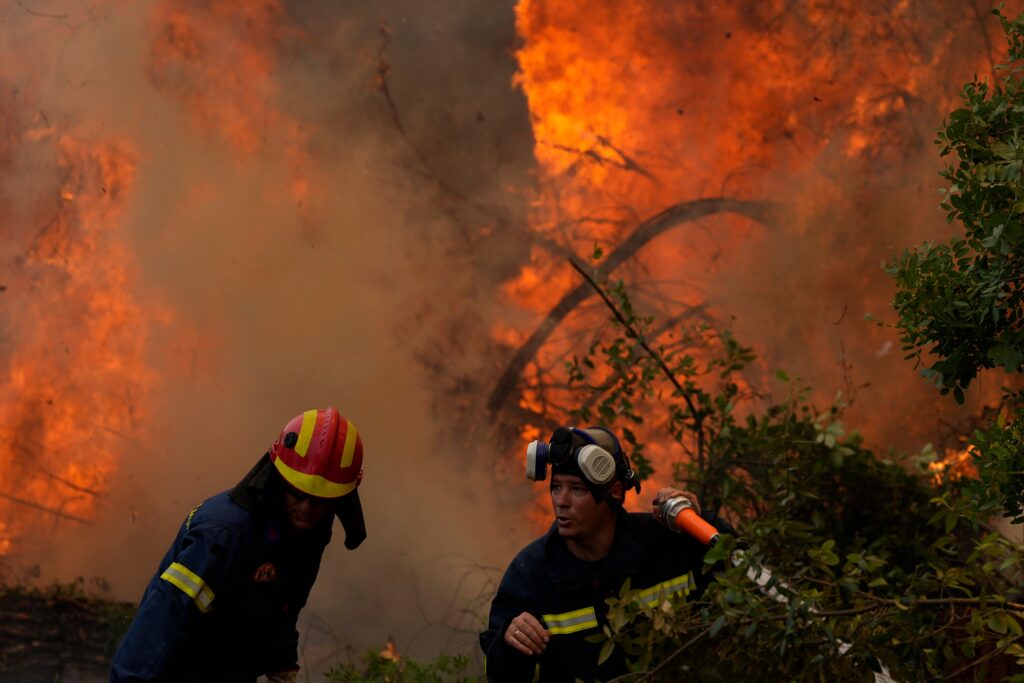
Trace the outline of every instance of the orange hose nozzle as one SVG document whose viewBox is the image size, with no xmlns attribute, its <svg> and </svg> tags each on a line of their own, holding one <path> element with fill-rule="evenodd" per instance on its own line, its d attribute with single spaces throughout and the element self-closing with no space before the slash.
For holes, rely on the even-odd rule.
<svg viewBox="0 0 1024 683">
<path fill-rule="evenodd" d="M 671 529 L 689 534 L 707 546 L 713 545 L 719 538 L 718 530 L 698 515 L 691 502 L 683 497 L 675 497 L 662 504 L 662 516 L 667 526 Z"/>
</svg>

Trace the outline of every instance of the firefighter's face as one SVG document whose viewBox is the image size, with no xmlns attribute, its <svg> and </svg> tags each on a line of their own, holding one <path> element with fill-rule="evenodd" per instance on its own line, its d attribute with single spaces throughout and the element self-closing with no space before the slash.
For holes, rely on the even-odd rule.
<svg viewBox="0 0 1024 683">
<path fill-rule="evenodd" d="M 285 507 L 287 516 L 291 525 L 300 530 L 313 529 L 326 519 L 333 511 L 334 500 L 311 496 L 289 486 L 285 490 Z"/>
<path fill-rule="evenodd" d="M 552 476 L 550 489 L 553 509 L 559 534 L 566 539 L 583 540 L 592 536 L 608 523 L 614 524 L 614 513 L 606 503 L 598 503 L 581 477 L 567 474 L 556 474 Z"/>
</svg>

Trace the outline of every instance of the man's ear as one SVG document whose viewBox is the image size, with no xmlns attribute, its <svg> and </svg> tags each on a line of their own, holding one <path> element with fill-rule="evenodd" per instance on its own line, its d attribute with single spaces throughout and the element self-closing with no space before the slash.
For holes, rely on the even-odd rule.
<svg viewBox="0 0 1024 683">
<path fill-rule="evenodd" d="M 609 497 L 616 499 L 620 504 L 624 503 L 625 492 L 623 483 L 619 480 L 615 480 L 608 488 L 608 493 Z"/>
</svg>

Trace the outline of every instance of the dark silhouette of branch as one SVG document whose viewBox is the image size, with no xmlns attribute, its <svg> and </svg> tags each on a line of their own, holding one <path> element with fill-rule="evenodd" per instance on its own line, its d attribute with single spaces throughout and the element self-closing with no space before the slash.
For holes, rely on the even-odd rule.
<svg viewBox="0 0 1024 683">
<path fill-rule="evenodd" d="M 995 73 L 995 60 L 991 40 L 988 33 L 985 14 L 979 8 L 977 4 L 977 0 L 971 0 L 971 6 L 976 19 L 985 44 L 991 72 Z"/>
<path fill-rule="evenodd" d="M 646 340 L 623 315 L 596 281 L 574 260 L 570 259 L 570 264 L 587 282 L 599 295 L 625 330 L 628 336 L 638 341 L 643 349 L 655 360 L 659 367 L 684 400 L 694 418 L 696 428 L 699 429 L 704 414 L 698 410 L 693 401 L 693 391 L 682 386 L 682 385 L 660 355 L 648 344 Z M 702 454 L 698 453 L 698 458 Z"/>
<path fill-rule="evenodd" d="M 472 209 L 495 223 L 495 227 L 500 230 L 513 230 L 529 238 L 530 242 L 543 247 L 553 253 L 567 257 L 573 255 L 566 247 L 531 231 L 522 221 L 517 221 L 499 207 L 483 203 L 471 197 L 444 179 L 436 170 L 428 157 L 411 137 L 406 128 L 390 90 L 388 79 L 390 65 L 384 57 L 390 40 L 390 29 L 383 25 L 378 28 L 382 38 L 377 57 L 377 87 L 383 98 L 386 110 L 393 126 L 420 166 L 417 171 L 423 178 L 433 183 L 439 192 L 458 204 Z M 457 217 L 449 211 L 453 219 L 459 222 Z"/>
<path fill-rule="evenodd" d="M 57 19 L 68 19 L 68 14 L 52 14 L 35 11 L 27 7 L 19 0 L 17 0 L 17 4 L 28 14 L 39 17 Z"/>
<path fill-rule="evenodd" d="M 33 465 L 38 472 L 67 487 L 80 492 L 96 497 L 100 497 L 103 495 L 98 491 L 84 487 L 68 480 L 39 465 Z M 27 457 L 32 458 L 35 454 L 30 451 L 25 447 L 19 444 L 14 444 L 15 447 Z"/>
<path fill-rule="evenodd" d="M 657 177 L 641 165 L 637 161 L 615 146 L 610 140 L 603 136 L 596 136 L 600 145 L 614 152 L 618 159 L 601 154 L 598 148 L 592 147 L 585 150 L 556 143 L 545 143 L 556 149 L 577 155 L 582 158 L 589 159 L 600 165 L 609 164 L 621 170 L 629 172 L 636 172 L 657 185 L 661 184 Z"/>
<path fill-rule="evenodd" d="M 85 524 L 92 524 L 91 520 L 75 516 L 56 509 L 50 508 L 34 502 L 18 498 L 9 494 L 0 492 L 0 498 L 8 500 L 16 504 L 45 512 L 60 518 L 69 520 Z"/>
<path fill-rule="evenodd" d="M 719 197 L 683 202 L 671 206 L 641 223 L 605 260 L 596 270 L 595 276 L 600 279 L 606 276 L 634 255 L 650 241 L 667 231 L 681 224 L 716 214 L 729 212 L 743 215 L 765 224 L 770 224 L 775 205 L 770 201 L 744 200 Z M 593 294 L 587 283 L 582 283 L 562 297 L 523 345 L 517 350 L 488 398 L 487 407 L 493 413 L 500 410 L 519 381 L 523 371 L 552 332 L 571 311 Z"/>
</svg>

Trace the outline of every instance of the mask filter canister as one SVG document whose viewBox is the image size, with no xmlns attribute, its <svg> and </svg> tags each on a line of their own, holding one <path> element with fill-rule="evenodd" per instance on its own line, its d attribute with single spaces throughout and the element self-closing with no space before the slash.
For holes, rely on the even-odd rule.
<svg viewBox="0 0 1024 683">
<path fill-rule="evenodd" d="M 539 441 L 534 440 L 528 445 L 526 457 L 526 478 L 532 481 L 545 481 L 548 462 L 549 448 L 549 444 Z"/>
<path fill-rule="evenodd" d="M 611 453 L 596 445 L 587 445 L 580 449 L 577 458 L 578 465 L 587 480 L 596 485 L 604 485 L 612 481 L 616 473 L 616 462 Z"/>
</svg>

